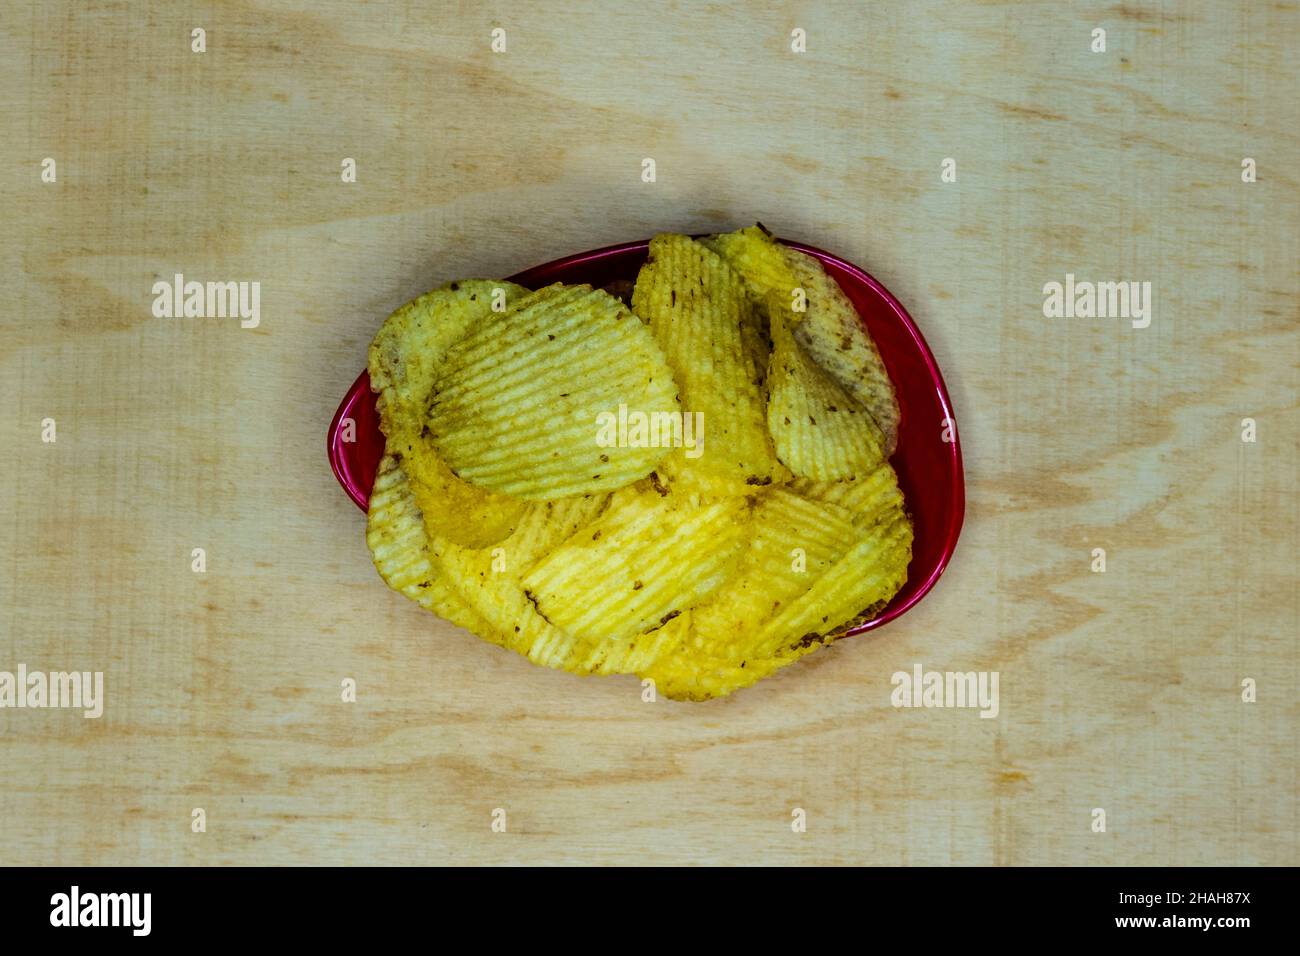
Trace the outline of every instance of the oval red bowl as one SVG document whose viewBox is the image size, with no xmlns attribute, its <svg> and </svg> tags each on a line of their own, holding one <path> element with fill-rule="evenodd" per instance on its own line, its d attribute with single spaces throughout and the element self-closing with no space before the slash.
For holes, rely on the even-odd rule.
<svg viewBox="0 0 1300 956">
<path fill-rule="evenodd" d="M 942 375 L 922 335 L 902 305 L 880 283 L 858 267 L 820 249 L 789 241 L 789 246 L 818 258 L 851 300 L 878 347 L 898 394 L 901 416 L 898 447 L 891 461 L 897 473 L 914 523 L 915 538 L 907 582 L 886 607 L 873 618 L 847 632 L 848 637 L 880 627 L 906 612 L 932 589 L 953 555 L 964 518 L 964 474 L 954 416 Z M 342 401 L 330 425 L 327 437 L 328 456 L 335 476 L 353 501 L 365 512 L 384 444 L 367 373 L 363 371 Z M 581 253 L 547 263 L 510 277 L 510 281 L 534 289 L 555 282 L 600 286 L 618 279 L 634 280 L 647 255 L 648 239 Z M 345 425 L 350 419 L 354 424 L 353 440 L 349 441 Z"/>
</svg>

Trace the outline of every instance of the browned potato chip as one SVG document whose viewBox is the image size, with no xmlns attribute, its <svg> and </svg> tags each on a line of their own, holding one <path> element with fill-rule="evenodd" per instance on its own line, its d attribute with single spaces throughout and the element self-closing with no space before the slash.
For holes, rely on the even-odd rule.
<svg viewBox="0 0 1300 956">
<path fill-rule="evenodd" d="M 901 414 L 895 391 L 874 341 L 866 330 L 856 310 L 836 281 L 827 274 L 819 261 L 801 252 L 782 246 L 807 297 L 805 319 L 794 326 L 793 335 L 812 358 L 869 412 L 883 436 L 886 456 L 891 456 L 896 451 Z"/>
</svg>

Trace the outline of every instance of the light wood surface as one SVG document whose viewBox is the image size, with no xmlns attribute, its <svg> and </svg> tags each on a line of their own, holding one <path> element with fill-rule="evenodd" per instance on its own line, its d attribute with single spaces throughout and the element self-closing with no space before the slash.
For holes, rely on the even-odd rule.
<svg viewBox="0 0 1300 956">
<path fill-rule="evenodd" d="M 0 32 L 3 312 L 0 387 L 5 497 L 0 507 L 0 669 L 103 670 L 107 701 L 99 721 L 64 710 L 0 710 L 0 863 L 469 863 L 1300 864 L 1297 846 L 1297 500 L 1298 24 L 1296 3 L 920 4 L 568 4 L 525 11 L 506 3 L 6 3 Z M 636 679 L 581 679 L 540 669 L 440 622 L 382 586 L 366 555 L 363 517 L 336 485 L 324 458 L 324 431 L 379 322 L 396 305 L 450 277 L 505 274 L 568 253 L 667 230 L 711 232 L 757 221 L 860 263 L 902 299 L 936 352 L 955 402 L 968 477 L 967 524 L 953 564 L 929 598 L 886 630 L 840 644 L 728 700 L 704 705 L 642 702 Z M 890 707 L 890 674 L 914 666 L 1000 672 L 1000 715 Z M 261 282 L 261 321 L 154 318 L 151 285 L 180 271 L 189 278 Z M 1044 318 L 1043 286 L 1065 278 L 1152 282 L 1154 321 Z M 1092 28 L 1107 29 L 1107 52 L 1090 52 Z M 358 681 L 358 703 L 340 702 L 345 677 Z M 207 52 L 191 53 L 191 28 L 205 28 Z M 790 51 L 793 28 L 807 30 L 807 53 Z M 194 807 L 207 811 L 207 833 L 190 832 Z M 507 52 L 490 51 L 492 28 L 506 29 Z M 1256 160 L 1259 181 L 1242 183 L 1242 158 Z M 1257 681 L 1258 702 L 1241 702 L 1242 679 Z M 343 158 L 357 160 L 357 182 L 340 181 Z M 206 549 L 207 573 L 190 571 L 194 547 Z M 791 831 L 792 808 L 807 811 L 807 833 Z M 640 181 L 644 157 L 656 159 L 657 182 Z M 491 832 L 493 809 L 506 809 L 507 833 Z M 1240 440 L 1244 417 L 1256 419 L 1258 441 Z M 1096 807 L 1107 810 L 1107 833 L 1090 831 Z M 1105 574 L 1089 571 L 1096 547 L 1108 554 Z M 57 442 L 41 442 L 43 419 L 56 420 Z M 44 158 L 56 160 L 57 182 L 41 182 Z"/>
</svg>

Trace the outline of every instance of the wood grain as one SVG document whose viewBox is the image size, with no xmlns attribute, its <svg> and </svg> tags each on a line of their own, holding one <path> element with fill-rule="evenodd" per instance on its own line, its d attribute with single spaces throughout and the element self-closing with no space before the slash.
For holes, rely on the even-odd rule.
<svg viewBox="0 0 1300 956">
<path fill-rule="evenodd" d="M 508 3 L 8 3 L 0 30 L 0 159 L 5 209 L 1 387 L 6 497 L 0 507 L 0 668 L 104 670 L 108 703 L 99 721 L 66 711 L 0 710 L 0 863 L 374 863 L 1297 864 L 1297 544 L 1297 264 L 1300 259 L 1296 3 L 951 3 L 916 4 L 566 4 L 520 12 Z M 361 515 L 336 486 L 324 459 L 324 430 L 384 314 L 449 277 L 507 274 L 563 254 L 663 231 L 716 231 L 756 221 L 859 262 L 904 301 L 938 355 L 956 405 L 968 476 L 968 518 L 955 561 L 931 597 L 886 630 L 836 646 L 731 699 L 706 705 L 642 704 L 635 679 L 581 679 L 538 669 L 440 622 L 385 589 L 368 563 Z M 261 324 L 153 318 L 151 283 L 174 275 L 262 283 Z M 932 669 L 999 671 L 1001 713 L 891 708 L 889 675 L 919 662 Z M 1152 282 L 1154 322 L 1043 318 L 1042 286 L 1065 277 Z M 1107 809 L 1108 833 L 1091 833 L 1091 808 Z M 342 678 L 357 679 L 359 702 L 340 702 Z M 207 53 L 190 52 L 191 28 L 206 29 Z M 191 808 L 207 810 L 207 833 L 191 833 Z M 1107 29 L 1107 52 L 1089 51 L 1092 28 Z M 790 52 L 792 28 L 807 30 L 808 52 Z M 357 183 L 340 181 L 342 158 L 357 159 Z M 192 548 L 207 549 L 207 573 L 190 571 Z M 1242 418 L 1257 420 L 1258 442 L 1240 441 Z M 642 158 L 657 160 L 657 183 L 640 181 Z M 1258 182 L 1242 183 L 1242 158 L 1257 160 Z M 808 811 L 807 833 L 791 832 L 794 807 Z M 57 443 L 41 442 L 42 419 L 57 420 Z M 1107 549 L 1107 572 L 1089 571 L 1095 547 Z M 1245 677 L 1258 681 L 1258 702 L 1240 701 Z M 507 52 L 489 50 L 495 26 L 507 30 Z M 57 183 L 41 182 L 43 158 L 57 160 Z M 957 160 L 957 182 L 940 182 L 945 157 Z M 496 807 L 507 810 L 507 833 L 489 829 Z"/>
</svg>

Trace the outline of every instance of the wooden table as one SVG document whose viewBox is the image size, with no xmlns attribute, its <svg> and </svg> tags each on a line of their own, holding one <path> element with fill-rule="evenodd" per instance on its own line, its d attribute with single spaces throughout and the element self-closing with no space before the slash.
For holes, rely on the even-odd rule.
<svg viewBox="0 0 1300 956">
<path fill-rule="evenodd" d="M 0 863 L 443 863 L 1297 864 L 1297 496 L 1298 26 L 1295 3 L 973 4 L 955 1 L 913 5 L 567 4 L 526 13 L 509 4 L 224 3 L 195 6 L 38 2 L 9 4 L 1 28 L 4 300 L 1 377 L 6 498 L 0 509 L 0 669 L 104 671 L 106 708 L 97 721 L 66 710 L 0 710 Z M 559 255 L 667 230 L 705 233 L 756 221 L 859 262 L 904 301 L 936 352 L 955 401 L 968 475 L 968 518 L 953 565 L 925 602 L 883 631 L 838 645 L 729 700 L 702 705 L 642 702 L 636 679 L 581 679 L 533 667 L 437 620 L 382 586 L 363 546 L 363 517 L 337 487 L 324 459 L 324 430 L 382 317 L 406 299 L 451 277 L 504 275 Z M 1000 673 L 1000 713 L 890 707 L 890 674 L 915 666 Z M 260 321 L 154 318 L 152 284 L 174 277 L 260 282 Z M 1077 280 L 1151 282 L 1153 321 L 1044 317 L 1044 284 Z M 340 701 L 344 677 L 358 683 L 356 704 Z M 806 30 L 807 52 L 791 52 L 793 29 Z"/>
</svg>

